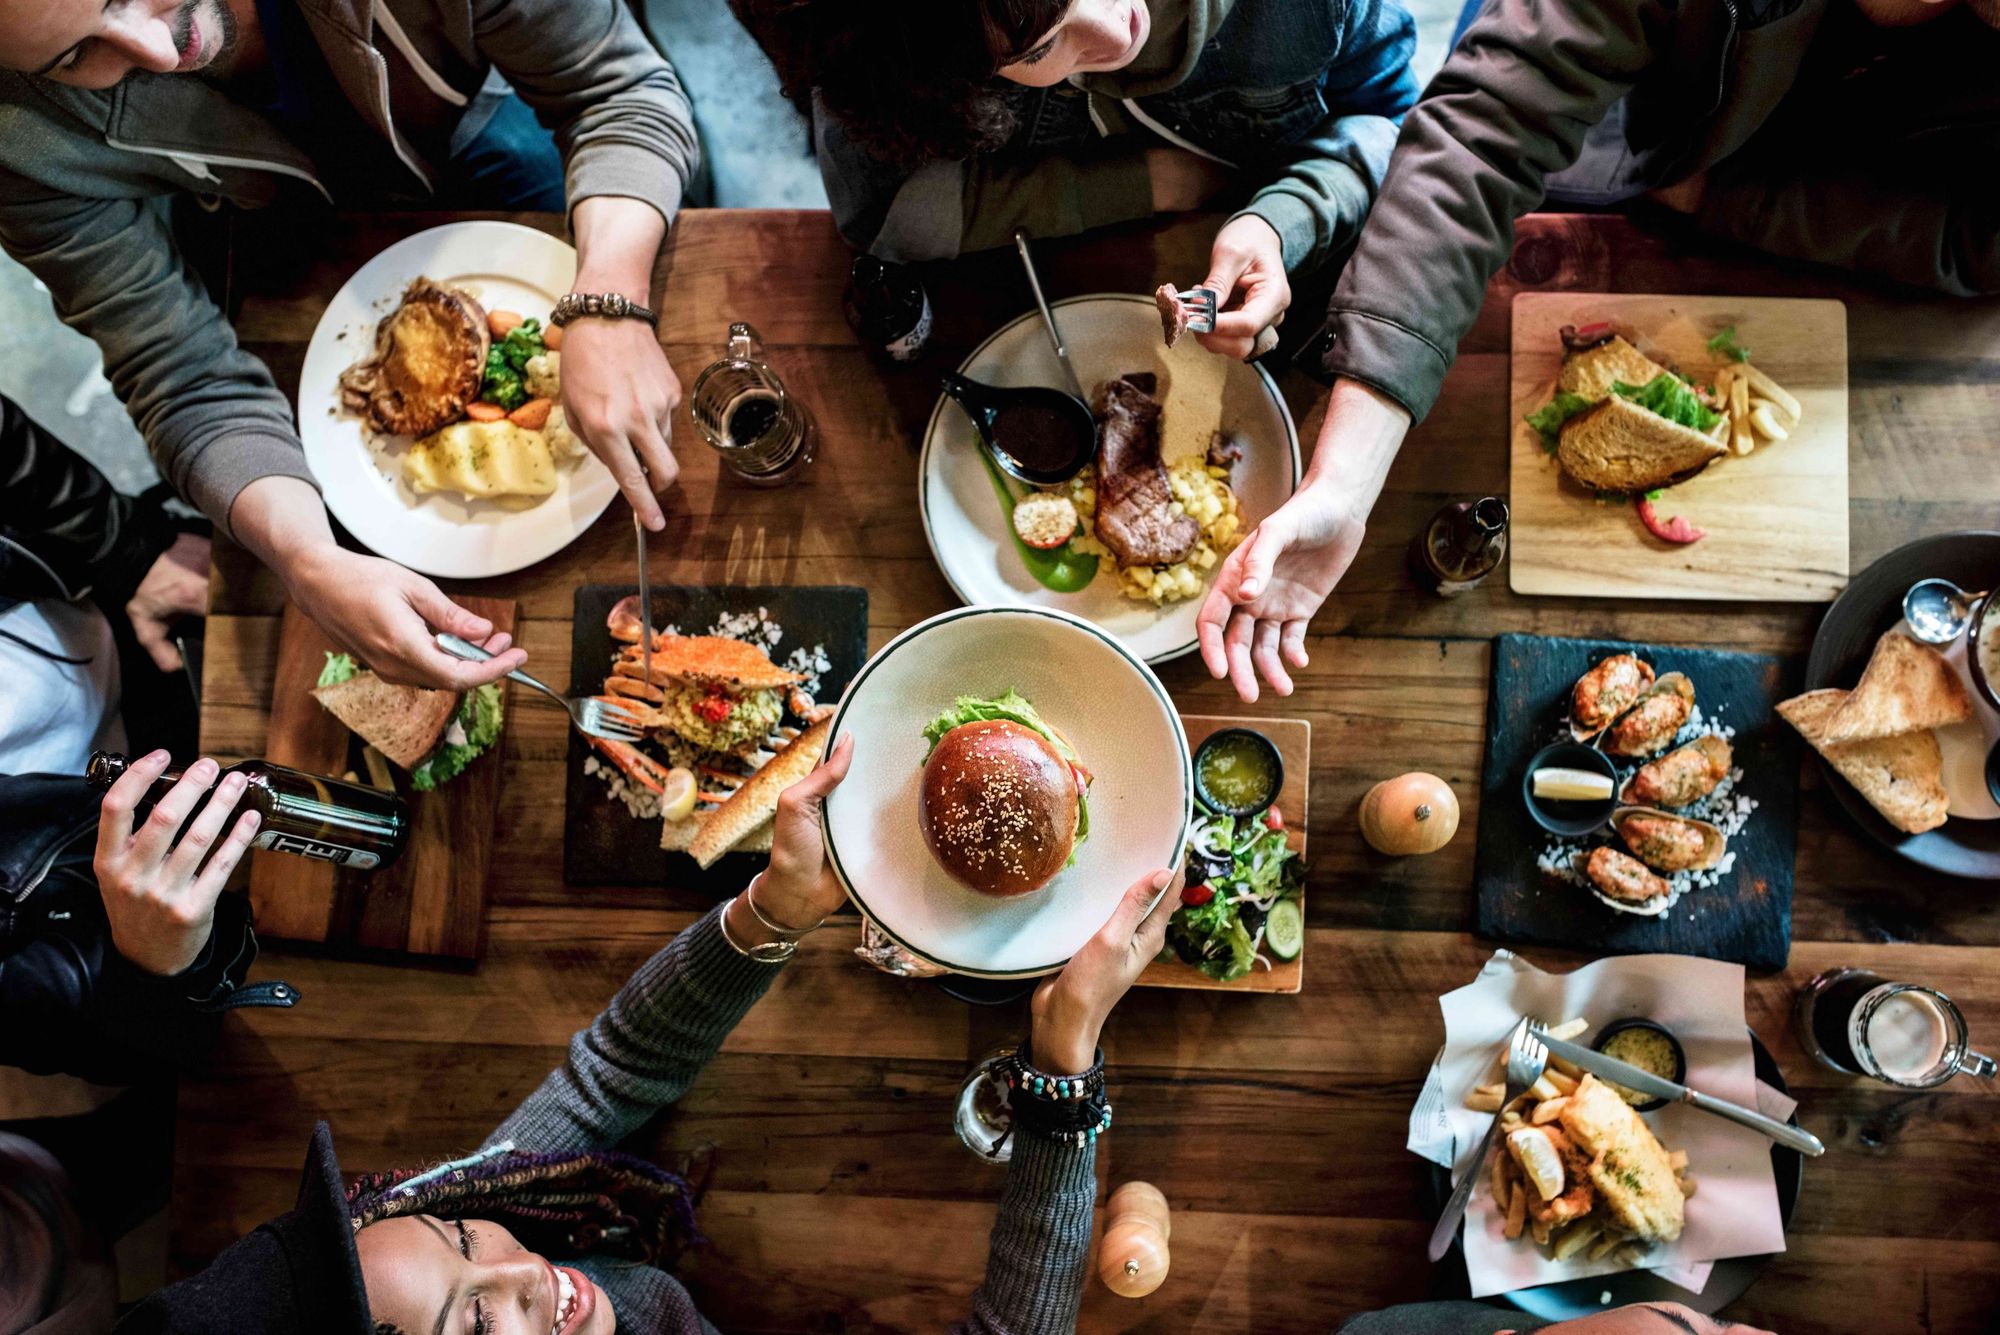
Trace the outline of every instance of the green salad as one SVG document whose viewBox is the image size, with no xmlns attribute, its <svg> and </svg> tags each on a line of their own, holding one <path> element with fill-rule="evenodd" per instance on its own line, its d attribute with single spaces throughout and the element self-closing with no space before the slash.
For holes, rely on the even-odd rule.
<svg viewBox="0 0 2000 1335">
<path fill-rule="evenodd" d="M 1279 960 L 1296 959 L 1304 942 L 1300 899 L 1306 866 L 1289 845 L 1281 813 L 1274 806 L 1259 815 L 1238 818 L 1198 810 L 1187 847 L 1188 883 L 1168 928 L 1162 959 L 1179 959 L 1218 981 L 1233 981 L 1249 974 L 1265 952 Z"/>
<path fill-rule="evenodd" d="M 501 735 L 502 705 L 499 684 L 490 682 L 462 695 L 435 749 L 411 771 L 411 786 L 418 791 L 431 791 L 461 773 L 472 761 L 492 747 Z M 342 653 L 328 653 L 316 686 L 325 687 L 352 679 L 360 669 L 352 656 Z"/>
</svg>

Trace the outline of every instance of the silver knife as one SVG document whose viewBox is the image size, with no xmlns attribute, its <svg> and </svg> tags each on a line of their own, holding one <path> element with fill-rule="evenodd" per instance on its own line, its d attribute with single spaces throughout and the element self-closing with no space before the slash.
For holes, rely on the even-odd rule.
<svg viewBox="0 0 2000 1335">
<path fill-rule="evenodd" d="M 650 686 L 650 661 L 652 650 L 651 606 L 647 546 L 647 529 L 635 511 L 634 520 L 637 544 L 638 582 L 641 626 L 642 670 L 644 681 Z"/>
<path fill-rule="evenodd" d="M 1069 392 L 1081 401 L 1088 402 L 1051 309 L 1044 295 L 1030 249 L 1030 238 L 1026 228 L 1017 228 L 1014 234 L 1015 243 L 1041 319 L 1055 355 L 1067 379 Z"/>
<path fill-rule="evenodd" d="M 1595 1050 L 1553 1037 L 1538 1025 L 1535 1034 L 1552 1054 L 1563 1058 L 1579 1068 L 1642 1094 L 1688 1104 L 1702 1111 L 1725 1118 L 1812 1158 L 1824 1154 L 1824 1144 L 1810 1133 L 1767 1116 L 1663 1078 Z"/>
</svg>

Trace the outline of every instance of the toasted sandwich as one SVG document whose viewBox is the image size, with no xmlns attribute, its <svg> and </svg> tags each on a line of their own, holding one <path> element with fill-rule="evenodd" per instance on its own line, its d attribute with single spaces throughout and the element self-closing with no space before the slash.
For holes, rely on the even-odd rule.
<svg viewBox="0 0 2000 1335">
<path fill-rule="evenodd" d="M 331 653 L 312 695 L 334 716 L 387 759 L 410 773 L 412 788 L 428 792 L 461 773 L 475 759 L 495 745 L 501 731 L 502 705 L 498 684 L 487 684 L 465 694 L 390 684 L 360 666 L 347 654 Z"/>
<path fill-rule="evenodd" d="M 1948 817 L 1948 796 L 1943 784 L 1942 752 L 1934 732 L 1927 729 L 1853 742 L 1831 742 L 1826 728 L 1852 694 L 1846 690 L 1821 688 L 1779 703 L 1776 710 L 1895 828 L 1911 835 L 1943 825 Z"/>
<path fill-rule="evenodd" d="M 1553 401 L 1526 420 L 1537 429 L 1566 472 L 1587 487 L 1603 492 L 1641 493 L 1687 480 L 1727 451 L 1717 432 L 1725 426 L 1725 416 L 1706 405 L 1690 383 L 1640 353 L 1632 344 L 1602 325 L 1581 332 L 1567 327 L 1563 332 L 1566 354 Z"/>
</svg>

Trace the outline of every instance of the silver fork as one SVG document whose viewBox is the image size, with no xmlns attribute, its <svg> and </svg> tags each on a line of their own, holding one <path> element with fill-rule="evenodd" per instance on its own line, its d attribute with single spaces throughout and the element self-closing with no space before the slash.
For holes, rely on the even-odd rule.
<svg viewBox="0 0 2000 1335">
<path fill-rule="evenodd" d="M 1547 1050 L 1531 1030 L 1529 1021 L 1523 1018 L 1510 1033 L 1507 1046 L 1506 1082 L 1500 1109 L 1495 1112 L 1477 1155 L 1473 1157 L 1447 1203 L 1430 1239 L 1427 1255 L 1432 1262 L 1440 1260 L 1452 1243 L 1477 1182 L 1484 1176 L 1482 1169 L 1499 1131 L 1504 1111 L 1540 1078 L 1547 1064 Z"/>
<path fill-rule="evenodd" d="M 1187 331 L 1194 334 L 1210 333 L 1214 331 L 1217 311 L 1217 294 L 1211 288 L 1198 287 L 1173 293 L 1173 298 L 1188 315 Z"/>
<path fill-rule="evenodd" d="M 589 697 L 567 698 L 523 671 L 513 669 L 506 676 L 548 697 L 564 708 L 580 732 L 606 740 L 631 743 L 641 740 L 645 734 L 640 720 L 626 709 Z M 440 633 L 435 637 L 437 645 L 446 652 L 467 661 L 482 662 L 490 660 L 495 655 L 451 633 Z"/>
</svg>

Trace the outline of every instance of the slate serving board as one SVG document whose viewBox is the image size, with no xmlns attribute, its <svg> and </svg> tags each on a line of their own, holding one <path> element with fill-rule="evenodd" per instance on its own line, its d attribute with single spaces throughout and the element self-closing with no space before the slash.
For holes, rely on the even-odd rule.
<svg viewBox="0 0 2000 1335">
<path fill-rule="evenodd" d="M 592 747 L 572 729 L 568 749 L 564 850 L 565 883 L 575 885 L 683 886 L 720 892 L 737 890 L 768 860 L 765 854 L 731 853 L 703 872 L 687 854 L 665 852 L 659 846 L 660 822 L 633 818 L 623 804 L 608 797 L 603 779 L 582 770 Z M 784 633 L 771 655 L 780 664 L 796 647 L 822 645 L 832 666 L 821 677 L 818 702 L 836 703 L 866 659 L 868 648 L 867 592 L 858 587 L 672 586 L 652 590 L 654 627 L 674 626 L 683 634 L 705 634 L 721 615 L 749 613 L 761 608 Z M 614 650 L 605 619 L 618 600 L 638 593 L 635 585 L 584 585 L 575 590 L 570 694 L 600 692 Z"/>
<path fill-rule="evenodd" d="M 1508 634 L 1495 637 L 1475 865 L 1478 934 L 1504 941 L 1549 945 L 1600 953 L 1681 953 L 1737 962 L 1764 972 L 1783 969 L 1789 954 L 1798 803 L 1799 743 L 1773 707 L 1798 691 L 1799 665 L 1774 655 Z M 1693 681 L 1703 713 L 1737 729 L 1731 745 L 1744 776 L 1736 790 L 1759 802 L 1745 827 L 1728 841 L 1736 857 L 1731 873 L 1715 886 L 1691 890 L 1661 917 L 1641 917 L 1609 909 L 1587 890 L 1552 878 L 1538 868 L 1537 859 L 1553 838 L 1532 820 L 1521 795 L 1522 776 L 1532 755 L 1558 736 L 1575 680 L 1603 657 L 1633 651 L 1661 672 L 1682 671 Z M 1621 783 L 1635 765 L 1620 761 Z"/>
</svg>

